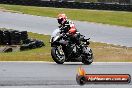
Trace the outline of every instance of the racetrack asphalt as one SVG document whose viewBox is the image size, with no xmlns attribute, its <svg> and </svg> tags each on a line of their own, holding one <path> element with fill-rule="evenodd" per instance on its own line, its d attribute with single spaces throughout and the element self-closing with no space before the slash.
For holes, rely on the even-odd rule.
<svg viewBox="0 0 132 88">
<path fill-rule="evenodd" d="M 132 83 L 128 84 L 90 84 L 82 86 L 78 85 L 76 82 L 76 75 L 78 70 L 77 69 L 81 66 L 85 69 L 87 74 L 124 74 L 128 74 L 132 75 L 132 69 L 131 71 L 132 63 L 96 63 L 94 62 L 93 64 L 89 65 L 84 65 L 79 62 L 74 63 L 70 62 L 62 64 L 64 65 L 59 65 L 53 62 L 0 62 L 0 88 L 53 88 L 51 87 L 58 88 L 67 88 L 67 87 L 71 88 L 75 87 L 78 88 L 82 87 L 83 88 L 121 88 L 132 88 Z"/>
<path fill-rule="evenodd" d="M 74 21 L 76 27 L 79 31 L 81 33 L 87 37 L 90 37 L 91 39 L 91 41 L 107 43 L 118 45 L 130 47 L 132 47 L 132 28 L 117 26 L 116 26 L 105 24 L 94 23 L 88 22 Z M 25 30 L 31 32 L 39 33 L 44 34 L 48 34 L 48 35 L 52 33 L 54 29 L 56 29 L 58 26 L 57 22 L 55 18 L 46 17 L 36 16 L 24 14 L 17 13 L 5 12 L 0 11 L 0 27 L 10 28 L 18 30 Z"/>
</svg>

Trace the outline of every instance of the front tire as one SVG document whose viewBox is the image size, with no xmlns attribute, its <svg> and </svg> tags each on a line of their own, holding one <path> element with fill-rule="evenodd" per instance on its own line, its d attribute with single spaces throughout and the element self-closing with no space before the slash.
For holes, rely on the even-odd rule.
<svg viewBox="0 0 132 88">
<path fill-rule="evenodd" d="M 52 47 L 51 51 L 51 55 L 54 61 L 58 64 L 63 64 L 65 61 L 65 55 L 64 54 L 60 54 L 58 47 Z"/>
</svg>

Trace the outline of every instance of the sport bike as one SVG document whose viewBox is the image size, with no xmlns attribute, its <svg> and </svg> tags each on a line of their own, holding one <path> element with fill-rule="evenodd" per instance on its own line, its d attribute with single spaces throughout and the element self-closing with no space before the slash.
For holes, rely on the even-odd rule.
<svg viewBox="0 0 132 88">
<path fill-rule="evenodd" d="M 54 61 L 58 64 L 63 64 L 65 62 L 81 62 L 85 64 L 89 64 L 88 65 L 92 63 L 93 61 L 93 54 L 92 50 L 89 46 L 90 43 L 89 40 L 91 38 L 85 39 L 85 36 L 81 35 L 79 36 L 82 37 L 83 40 L 82 41 L 80 37 L 80 43 L 78 44 L 75 42 L 72 41 L 76 39 L 74 39 L 72 40 L 69 35 L 68 33 L 60 33 L 62 32 L 58 29 L 56 29 L 51 36 L 50 42 L 51 44 L 51 55 Z"/>
</svg>

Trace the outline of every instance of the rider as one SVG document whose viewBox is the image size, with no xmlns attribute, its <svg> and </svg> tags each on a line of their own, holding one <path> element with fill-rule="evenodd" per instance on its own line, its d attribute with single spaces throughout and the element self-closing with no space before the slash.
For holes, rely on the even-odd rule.
<svg viewBox="0 0 132 88">
<path fill-rule="evenodd" d="M 76 29 L 74 23 L 71 21 L 67 20 L 67 16 L 64 14 L 59 14 L 57 19 L 60 26 L 59 25 L 60 30 L 64 32 L 65 33 L 69 32 L 76 33 Z"/>
<path fill-rule="evenodd" d="M 73 41 L 79 44 L 80 43 L 79 39 L 80 41 L 80 34 L 77 30 L 74 23 L 71 21 L 67 20 L 67 16 L 64 14 L 59 14 L 57 19 L 59 24 L 60 24 L 59 28 L 61 31 L 61 32 L 65 33 L 69 33 L 69 34 L 72 39 L 72 41 Z"/>
</svg>

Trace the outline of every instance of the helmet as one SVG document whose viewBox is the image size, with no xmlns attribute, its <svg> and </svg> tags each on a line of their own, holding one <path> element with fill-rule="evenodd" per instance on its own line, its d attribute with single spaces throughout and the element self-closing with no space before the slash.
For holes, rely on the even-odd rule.
<svg viewBox="0 0 132 88">
<path fill-rule="evenodd" d="M 64 14 L 59 14 L 57 19 L 59 24 L 63 24 L 67 19 L 67 16 Z"/>
</svg>

